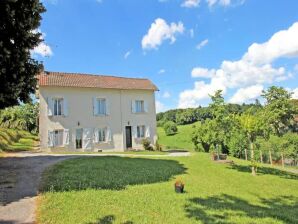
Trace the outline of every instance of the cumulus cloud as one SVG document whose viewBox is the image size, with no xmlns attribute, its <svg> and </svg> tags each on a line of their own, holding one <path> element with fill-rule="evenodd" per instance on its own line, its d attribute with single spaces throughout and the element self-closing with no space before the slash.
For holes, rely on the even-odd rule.
<svg viewBox="0 0 298 224">
<path fill-rule="evenodd" d="M 214 69 L 209 70 L 209 69 L 198 67 L 196 67 L 192 69 L 191 76 L 195 78 L 212 78 L 215 74 L 216 70 Z"/>
<path fill-rule="evenodd" d="M 202 41 L 195 47 L 199 50 L 208 44 L 209 40 L 208 39 L 206 39 Z"/>
<path fill-rule="evenodd" d="M 240 5 L 244 3 L 246 1 L 244 0 L 206 0 L 207 3 L 209 7 L 211 7 L 217 5 L 226 7 L 232 5 L 232 4 L 235 5 Z"/>
<path fill-rule="evenodd" d="M 141 43 L 143 49 L 156 49 L 166 40 L 170 40 L 170 43 L 174 43 L 176 40 L 176 35 L 180 33 L 180 34 L 184 32 L 184 26 L 182 22 L 167 24 L 167 23 L 164 19 L 158 18 L 151 24 L 151 26 L 147 33 L 143 38 Z"/>
<path fill-rule="evenodd" d="M 165 91 L 162 96 L 164 98 L 169 98 L 171 96 L 169 92 L 167 91 Z"/>
<path fill-rule="evenodd" d="M 184 0 L 182 4 L 181 3 L 181 7 L 191 8 L 198 7 L 200 2 L 200 0 Z"/>
<path fill-rule="evenodd" d="M 261 44 L 253 43 L 239 61 L 230 61 L 226 60 L 222 62 L 220 68 L 216 69 L 209 69 L 197 67 L 192 70 L 192 77 L 210 78 L 210 82 L 195 82 L 193 89 L 187 90 L 180 93 L 178 107 L 193 107 L 198 106 L 201 100 L 209 98 L 208 94 L 214 93 L 214 90 L 221 89 L 225 91 L 229 89 L 235 89 L 239 88 L 235 96 L 232 97 L 232 101 L 241 103 L 240 101 L 250 100 L 248 96 L 244 97 L 249 91 L 256 93 L 263 84 L 269 84 L 287 79 L 291 76 L 284 67 L 275 67 L 271 64 L 277 59 L 287 57 L 298 57 L 298 45 L 296 40 L 298 39 L 298 23 L 294 23 L 289 29 L 277 32 L 266 42 Z"/>
<path fill-rule="evenodd" d="M 53 55 L 53 53 L 49 45 L 47 45 L 44 41 L 46 34 L 42 32 L 40 31 L 42 30 L 36 29 L 38 30 L 33 30 L 32 33 L 37 33 L 37 32 L 41 33 L 41 37 L 40 37 L 42 41 L 39 45 L 34 48 L 31 52 L 32 55 L 39 55 L 43 57 L 49 56 L 48 57 Z"/>
<path fill-rule="evenodd" d="M 251 86 L 244 88 L 239 88 L 235 94 L 233 95 L 229 101 L 231 103 L 236 103 L 241 104 L 239 103 L 248 102 L 257 99 L 261 95 L 264 88 L 262 85 L 257 85 L 259 84 Z"/>
<path fill-rule="evenodd" d="M 156 110 L 157 113 L 162 112 L 166 110 L 166 106 L 162 103 L 160 101 L 156 100 L 155 102 Z"/>
<path fill-rule="evenodd" d="M 292 96 L 293 99 L 298 99 L 298 88 L 296 88 L 291 91 L 293 93 Z"/>
</svg>

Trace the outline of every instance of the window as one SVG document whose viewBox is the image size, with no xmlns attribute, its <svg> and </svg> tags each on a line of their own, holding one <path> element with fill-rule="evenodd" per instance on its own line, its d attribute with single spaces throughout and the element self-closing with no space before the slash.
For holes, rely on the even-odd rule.
<svg viewBox="0 0 298 224">
<path fill-rule="evenodd" d="M 98 141 L 101 142 L 105 142 L 106 140 L 106 128 L 100 128 L 98 132 Z"/>
<path fill-rule="evenodd" d="M 139 126 L 137 126 L 137 138 L 144 138 L 145 136 L 145 126 L 143 125 Z"/>
<path fill-rule="evenodd" d="M 63 144 L 63 132 L 65 131 L 61 130 L 55 130 L 54 133 L 54 146 L 62 146 Z"/>
<path fill-rule="evenodd" d="M 135 103 L 135 111 L 136 113 L 140 113 L 145 112 L 144 103 L 144 101 L 142 100 L 136 100 Z"/>
<path fill-rule="evenodd" d="M 63 114 L 62 110 L 63 106 L 63 99 L 61 98 L 55 98 L 57 99 L 53 99 L 54 105 L 54 116 L 59 116 Z"/>
<path fill-rule="evenodd" d="M 106 99 L 97 99 L 98 113 L 100 115 L 104 115 L 108 114 L 106 112 Z"/>
</svg>

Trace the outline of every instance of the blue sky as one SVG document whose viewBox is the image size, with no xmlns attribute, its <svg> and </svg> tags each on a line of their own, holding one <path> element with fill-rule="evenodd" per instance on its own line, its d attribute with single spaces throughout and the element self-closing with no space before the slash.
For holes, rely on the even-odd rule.
<svg viewBox="0 0 298 224">
<path fill-rule="evenodd" d="M 44 42 L 33 51 L 34 57 L 43 62 L 47 71 L 75 72 L 133 77 L 143 77 L 151 79 L 160 89 L 156 94 L 158 112 L 172 108 L 194 107 L 208 104 L 209 100 L 208 94 L 212 94 L 217 89 L 223 89 L 226 101 L 235 103 L 252 102 L 260 96 L 262 90 L 271 85 L 277 85 L 285 87 L 294 92 L 294 97 L 298 98 L 298 21 L 298 1 L 294 0 L 272 1 L 248 0 L 148 0 L 144 1 L 130 0 L 44 0 L 43 2 L 47 10 L 44 14 L 40 29 L 44 36 Z"/>
</svg>

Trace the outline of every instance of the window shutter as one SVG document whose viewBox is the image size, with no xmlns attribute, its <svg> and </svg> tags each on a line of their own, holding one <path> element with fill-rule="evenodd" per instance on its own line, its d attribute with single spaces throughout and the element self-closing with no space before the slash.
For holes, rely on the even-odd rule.
<svg viewBox="0 0 298 224">
<path fill-rule="evenodd" d="M 134 99 L 133 101 L 132 99 L 132 113 L 136 113 L 136 109 L 135 104 L 136 104 Z"/>
<path fill-rule="evenodd" d="M 63 114 L 64 116 L 68 116 L 68 102 L 66 98 L 63 98 Z"/>
<path fill-rule="evenodd" d="M 137 126 L 133 126 L 132 131 L 133 133 L 132 134 L 134 138 L 137 138 Z"/>
<path fill-rule="evenodd" d="M 107 140 L 108 142 L 112 142 L 112 133 L 110 127 L 107 127 L 106 132 L 107 130 Z"/>
<path fill-rule="evenodd" d="M 110 115 L 110 103 L 108 99 L 104 100 L 106 101 L 106 115 Z"/>
<path fill-rule="evenodd" d="M 99 130 L 100 129 L 96 128 L 94 130 L 94 143 L 98 143 L 99 141 L 99 132 L 98 134 Z"/>
<path fill-rule="evenodd" d="M 145 136 L 146 138 L 150 138 L 150 126 L 146 126 Z"/>
<path fill-rule="evenodd" d="M 95 97 L 93 97 L 93 112 L 94 116 L 98 115 L 98 111 L 97 98 Z"/>
<path fill-rule="evenodd" d="M 53 116 L 53 100 L 50 98 L 48 98 L 46 99 L 47 103 L 47 112 L 48 116 Z"/>
<path fill-rule="evenodd" d="M 54 145 L 54 135 L 53 131 L 48 131 L 48 147 L 53 147 Z"/>
<path fill-rule="evenodd" d="M 69 129 L 64 129 L 63 138 L 63 145 L 69 145 Z"/>
<path fill-rule="evenodd" d="M 148 105 L 147 101 L 144 101 L 144 112 L 146 112 L 147 114 L 148 110 Z"/>
</svg>

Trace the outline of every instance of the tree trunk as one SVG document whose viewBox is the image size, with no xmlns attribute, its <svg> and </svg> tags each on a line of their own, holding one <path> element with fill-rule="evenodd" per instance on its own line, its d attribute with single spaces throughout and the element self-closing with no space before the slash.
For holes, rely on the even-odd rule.
<svg viewBox="0 0 298 224">
<path fill-rule="evenodd" d="M 252 141 L 250 142 L 251 152 L 251 160 L 252 166 L 251 164 L 252 170 L 252 175 L 255 176 L 256 174 L 256 168 L 254 158 L 254 146 Z"/>
<path fill-rule="evenodd" d="M 245 160 L 247 160 L 247 151 L 246 147 L 244 151 L 245 153 Z"/>
<path fill-rule="evenodd" d="M 263 163 L 263 159 L 262 150 L 260 150 L 260 159 L 261 163 Z"/>
<path fill-rule="evenodd" d="M 284 169 L 284 155 L 282 151 L 281 155 L 282 159 L 282 166 Z"/>
<path fill-rule="evenodd" d="M 219 153 L 218 144 L 216 144 L 217 158 L 217 160 L 220 160 Z"/>
<path fill-rule="evenodd" d="M 273 165 L 272 158 L 271 148 L 270 150 L 269 148 L 269 156 L 271 167 Z"/>
</svg>

